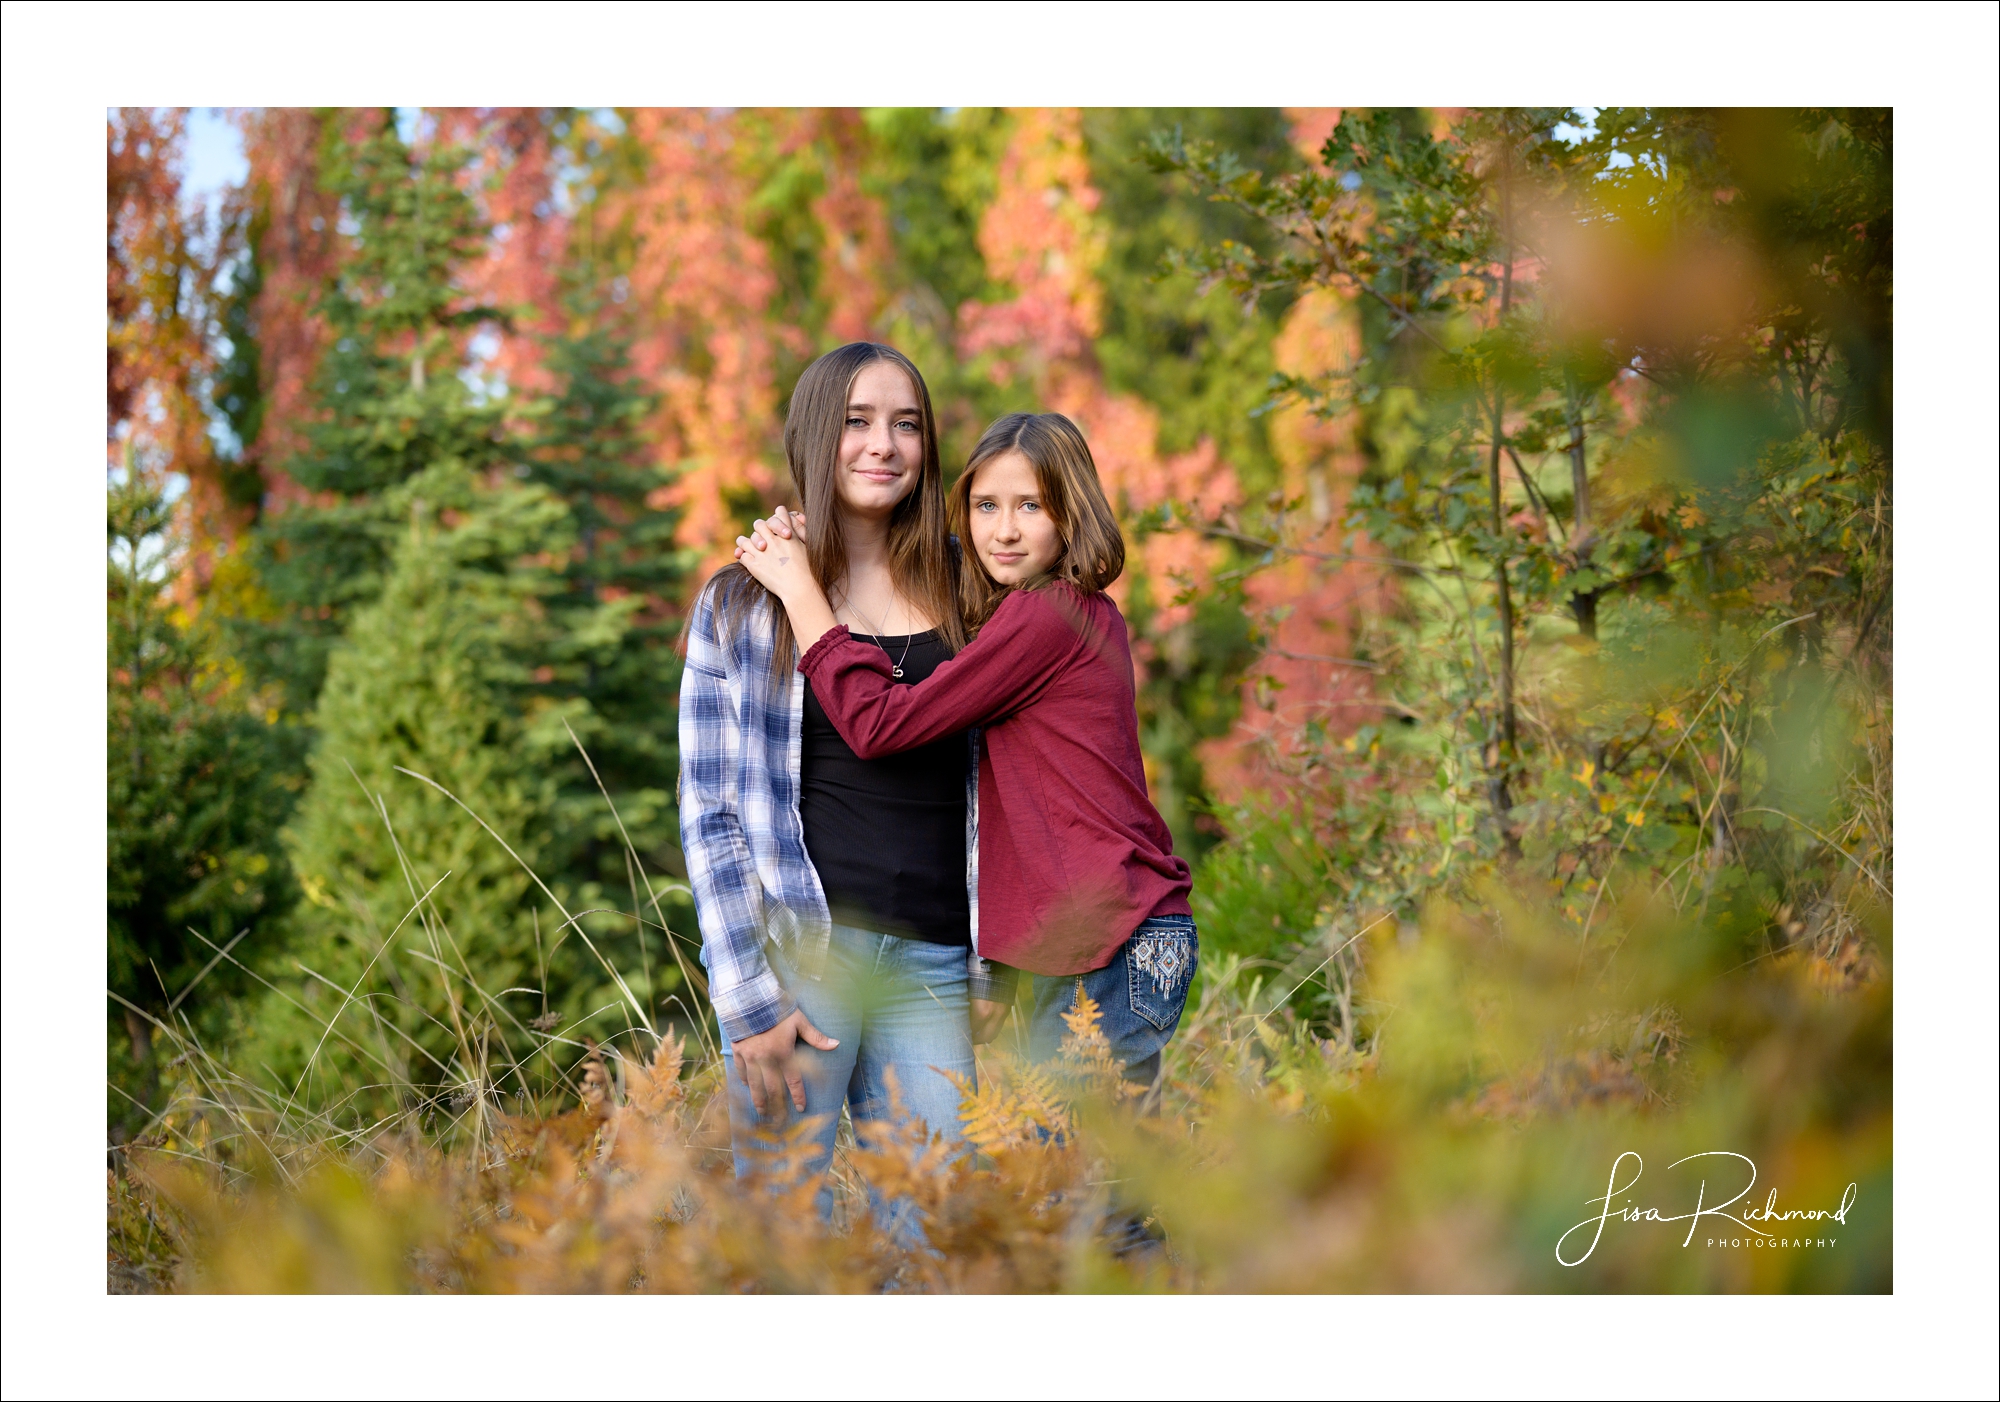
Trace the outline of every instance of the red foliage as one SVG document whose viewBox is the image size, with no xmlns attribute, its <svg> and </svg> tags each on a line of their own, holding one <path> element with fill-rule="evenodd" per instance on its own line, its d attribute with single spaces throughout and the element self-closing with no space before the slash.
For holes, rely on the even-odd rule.
<svg viewBox="0 0 2000 1402">
<path fill-rule="evenodd" d="M 215 234 L 201 213 L 183 208 L 180 172 L 185 135 L 185 109 L 124 108 L 110 115 L 107 140 L 107 444 L 111 462 L 121 461 L 129 449 L 133 466 L 142 473 L 182 475 L 189 486 L 179 505 L 183 539 L 190 545 L 184 582 L 189 588 L 206 579 L 212 561 L 208 543 L 236 526 L 221 488 L 201 388 L 213 365 L 207 305 L 215 273 Z"/>
<path fill-rule="evenodd" d="M 821 108 L 800 113 L 805 134 L 824 150 L 825 190 L 814 200 L 813 211 L 825 234 L 819 281 L 828 298 L 827 331 L 832 340 L 844 343 L 870 338 L 889 297 L 885 275 L 895 256 L 887 216 L 879 201 L 863 190 L 859 176 L 866 157 L 868 135 L 858 110 Z"/>
<path fill-rule="evenodd" d="M 1319 152 L 1333 128 L 1339 121 L 1344 109 L 1339 107 L 1289 107 L 1284 109 L 1289 124 L 1291 140 L 1296 149 L 1309 160 L 1316 162 Z"/>
<path fill-rule="evenodd" d="M 1282 793 L 1311 747 L 1304 742 L 1308 724 L 1338 737 L 1375 718 L 1370 672 L 1353 660 L 1353 641 L 1362 607 L 1390 586 L 1382 568 L 1342 556 L 1366 554 L 1365 542 L 1351 541 L 1342 524 L 1349 492 L 1363 464 L 1352 415 L 1322 418 L 1293 404 L 1270 416 L 1271 444 L 1283 470 L 1282 495 L 1303 509 L 1286 512 L 1279 532 L 1298 551 L 1245 581 L 1246 602 L 1263 627 L 1267 648 L 1245 675 L 1239 721 L 1229 734 L 1201 746 L 1205 772 L 1214 791 L 1225 802 L 1239 801 L 1252 789 Z M 1344 369 L 1360 351 L 1359 325 L 1351 301 L 1328 289 L 1315 289 L 1293 305 L 1273 347 L 1278 368 L 1294 375 L 1317 376 Z M 1317 133 L 1295 121 L 1294 134 L 1302 143 Z"/>
<path fill-rule="evenodd" d="M 264 108 L 240 113 L 249 175 L 245 194 L 261 218 L 257 249 L 263 281 L 255 310 L 265 408 L 260 435 L 245 451 L 264 473 L 266 511 L 280 511 L 309 497 L 282 469 L 286 460 L 303 446 L 310 386 L 325 333 L 315 311 L 322 288 L 338 266 L 342 252 L 337 199 L 323 190 L 318 178 L 323 119 L 312 111 L 289 108 Z"/>
<path fill-rule="evenodd" d="M 185 126 L 184 110 L 128 108 L 113 113 L 107 127 L 107 432 L 115 459 L 128 436 L 151 468 L 193 474 L 210 457 L 198 392 L 200 379 L 211 364 L 200 300 L 214 274 L 197 252 L 201 220 L 182 209 L 179 171 Z"/>
<path fill-rule="evenodd" d="M 178 109 L 124 108 L 110 115 L 107 137 L 107 437 L 116 442 L 123 428 L 156 439 L 158 416 L 145 412 L 148 393 L 165 392 L 186 398 L 191 375 L 207 361 L 199 325 L 187 318 L 184 282 L 190 271 L 190 230 L 181 210 L 179 168 L 186 114 Z"/>
<path fill-rule="evenodd" d="M 513 393 L 535 397 L 555 388 L 543 367 L 540 338 L 565 329 L 562 273 L 569 250 L 571 220 L 559 209 L 555 143 L 547 110 L 539 108 L 434 109 L 438 139 L 470 148 L 477 154 L 464 173 L 494 231 L 485 257 L 463 275 L 469 301 L 505 311 L 512 322 L 487 368 L 503 377 Z"/>
<path fill-rule="evenodd" d="M 631 114 L 629 132 L 645 161 L 642 179 L 606 190 L 601 217 L 629 229 L 635 244 L 628 309 L 635 338 L 632 363 L 638 378 L 663 394 L 653 429 L 664 465 L 677 470 L 676 479 L 658 491 L 652 505 L 681 507 L 680 540 L 704 551 L 709 568 L 726 561 L 736 519 L 725 497 L 746 489 L 769 501 L 780 479 L 771 464 L 776 433 L 775 337 L 765 315 L 778 287 L 764 247 L 746 228 L 742 214 L 751 191 L 732 156 L 732 130 L 728 116 L 693 109 L 639 109 Z"/>
</svg>

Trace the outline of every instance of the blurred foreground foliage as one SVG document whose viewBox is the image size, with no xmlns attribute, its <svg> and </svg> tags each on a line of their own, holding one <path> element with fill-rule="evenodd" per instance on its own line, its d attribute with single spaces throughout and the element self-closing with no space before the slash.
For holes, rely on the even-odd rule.
<svg viewBox="0 0 2000 1402">
<path fill-rule="evenodd" d="M 1494 891 L 1505 926 L 1439 905 L 1412 942 L 1391 934 L 1370 943 L 1374 1035 L 1360 1054 L 1272 1003 L 1264 978 L 1231 956 L 1216 960 L 1171 1052 L 1161 1113 L 1142 1114 L 1119 1085 L 1092 1016 L 1079 1018 L 1060 1062 L 1042 1068 L 1017 1061 L 1003 1035 L 961 1113 L 977 1153 L 958 1156 L 906 1128 L 864 1153 L 843 1133 L 834 1223 L 820 1221 L 814 1190 L 779 1158 L 765 1186 L 744 1190 L 731 1172 L 719 1059 L 685 1054 L 677 1037 L 584 1051 L 566 1110 L 559 1091 L 530 1104 L 489 1087 L 381 1124 L 338 1134 L 185 1045 L 187 1075 L 165 1130 L 109 1178 L 112 1288 L 214 1291 L 1319 1291 L 1886 1290 L 1890 1288 L 1889 981 L 1801 954 L 1744 965 L 1723 942 L 1635 902 L 1626 948 L 1582 961 L 1566 925 Z M 879 1232 L 865 1208 L 867 1184 L 921 1206 L 935 1251 L 910 1252 Z M 1596 1203 L 1620 1168 L 1615 1205 L 1682 1217 L 1746 1187 L 1745 1199 L 1695 1223 L 1609 1220 L 1594 1247 Z M 1745 1207 L 1844 1218 L 1743 1223 Z M 1717 1148 L 1743 1158 L 1689 1166 L 1674 1161 Z"/>
</svg>

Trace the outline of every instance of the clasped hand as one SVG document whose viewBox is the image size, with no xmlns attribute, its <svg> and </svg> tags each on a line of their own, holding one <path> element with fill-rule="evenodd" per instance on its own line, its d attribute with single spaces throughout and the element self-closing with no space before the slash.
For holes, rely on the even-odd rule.
<svg viewBox="0 0 2000 1402">
<path fill-rule="evenodd" d="M 757 581 L 782 598 L 789 597 L 793 589 L 802 584 L 816 584 L 805 551 L 805 517 L 779 505 L 769 517 L 755 522 L 750 535 L 736 537 L 735 557 Z"/>
</svg>

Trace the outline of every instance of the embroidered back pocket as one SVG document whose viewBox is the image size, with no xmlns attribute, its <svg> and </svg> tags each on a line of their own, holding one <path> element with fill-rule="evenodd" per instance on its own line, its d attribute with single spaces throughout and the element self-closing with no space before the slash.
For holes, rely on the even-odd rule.
<svg viewBox="0 0 2000 1402">
<path fill-rule="evenodd" d="M 1198 942 L 1193 923 L 1149 920 L 1131 937 L 1126 948 L 1131 1009 L 1162 1032 L 1172 1032 L 1181 1017 L 1198 961 Z"/>
</svg>

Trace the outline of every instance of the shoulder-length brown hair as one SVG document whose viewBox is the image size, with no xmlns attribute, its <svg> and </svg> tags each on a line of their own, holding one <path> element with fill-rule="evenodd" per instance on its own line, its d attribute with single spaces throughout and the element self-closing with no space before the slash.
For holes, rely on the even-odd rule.
<svg viewBox="0 0 2000 1402">
<path fill-rule="evenodd" d="M 997 419 L 983 434 L 950 496 L 950 524 L 963 546 L 959 553 L 959 588 L 970 626 L 976 627 L 988 620 L 1008 589 L 993 580 L 979 560 L 969 530 L 974 475 L 982 465 L 1009 452 L 1019 452 L 1035 469 L 1043 507 L 1054 520 L 1063 549 L 1047 573 L 1021 587 L 1038 588 L 1060 578 L 1088 595 L 1101 591 L 1118 578 L 1125 564 L 1125 546 L 1115 516 L 1104 493 L 1086 439 L 1073 422 L 1062 414 L 1015 412 Z"/>
<path fill-rule="evenodd" d="M 816 359 L 800 376 L 787 412 L 784 440 L 791 477 L 808 524 L 806 553 L 816 581 L 830 596 L 847 576 L 842 504 L 837 487 L 838 455 L 854 381 L 862 370 L 881 361 L 891 363 L 908 374 L 920 407 L 923 458 L 916 486 L 896 505 L 889 523 L 890 569 L 897 592 L 935 619 L 941 639 L 955 653 L 967 639 L 957 592 L 934 415 L 926 383 L 912 361 L 892 347 L 866 342 L 847 344 Z M 751 614 L 767 600 L 774 633 L 773 680 L 786 681 L 797 662 L 796 640 L 784 608 L 738 563 L 720 569 L 707 587 L 717 610 L 720 632 L 750 626 Z"/>
</svg>

